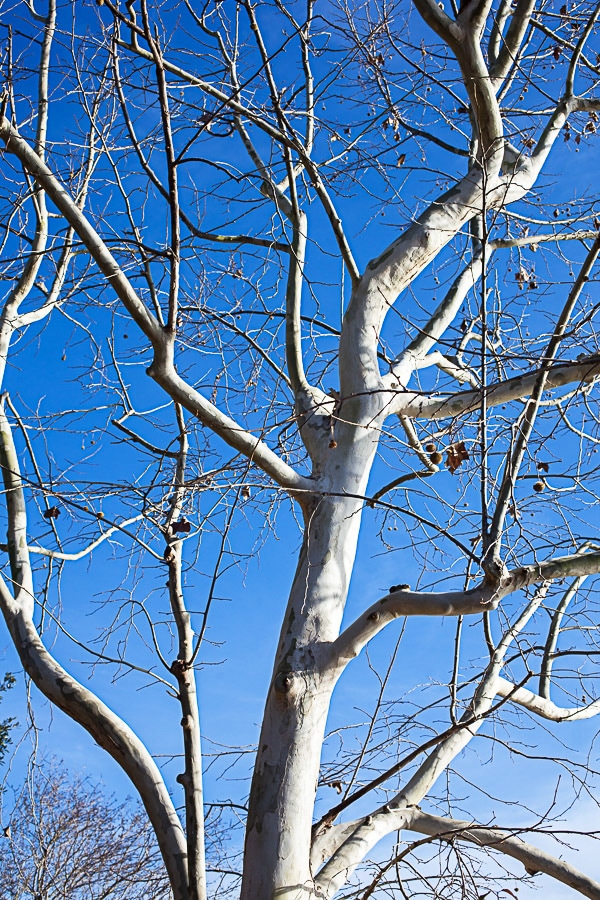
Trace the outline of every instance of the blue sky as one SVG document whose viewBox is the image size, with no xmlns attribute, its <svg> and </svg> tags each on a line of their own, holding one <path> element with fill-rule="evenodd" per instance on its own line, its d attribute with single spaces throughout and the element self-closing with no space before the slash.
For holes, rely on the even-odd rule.
<svg viewBox="0 0 600 900">
<path fill-rule="evenodd" d="M 68 281 L 69 304 L 20 340 L 5 385 L 28 425 L 41 468 L 55 487 L 62 515 L 56 523 L 62 539 L 77 549 L 97 534 L 98 510 L 110 521 L 145 507 L 155 523 L 164 512 L 165 470 L 127 445 L 110 421 L 124 412 L 113 353 L 136 408 L 148 415 L 128 420 L 147 439 L 166 447 L 173 439 L 172 418 L 157 387 L 145 376 L 150 354 L 82 252 Z M 218 745 L 254 745 L 281 620 L 301 538 L 289 501 L 282 500 L 271 535 L 272 497 L 257 473 L 235 475 L 249 484 L 251 495 L 234 513 L 225 573 L 219 578 L 199 674 L 202 719 L 209 753 Z M 190 310 L 180 351 L 181 367 L 195 383 L 256 428 L 266 419 L 270 444 L 287 440 L 290 412 L 285 389 L 271 380 L 263 392 L 259 380 L 268 373 L 256 357 L 248 374 L 237 338 L 218 358 L 223 331 L 208 314 L 213 310 L 269 346 L 280 363 L 282 332 L 258 328 L 262 311 L 282 308 L 282 272 L 276 259 L 257 251 L 200 252 L 187 236 L 183 293 Z M 435 149 L 424 165 L 422 142 L 403 129 L 395 142 L 373 87 L 346 86 L 341 84 L 319 103 L 318 159 L 327 160 L 346 133 L 356 134 L 368 119 L 378 122 L 355 165 L 360 168 L 357 188 L 351 163 L 340 176 L 339 207 L 361 267 L 462 169 L 464 160 Z M 467 542 L 479 520 L 477 470 L 474 462 L 453 476 L 447 470 L 400 496 L 397 511 L 367 510 L 347 610 L 348 621 L 396 583 L 440 587 L 463 582 L 464 560 L 449 541 L 437 543 L 432 527 L 413 531 L 408 506 Z M 67 565 L 50 592 L 50 603 L 61 612 L 64 628 L 102 646 L 102 630 L 115 621 L 119 629 L 107 645 L 112 655 L 122 647 L 143 666 L 149 660 L 148 632 L 128 618 L 129 600 L 145 599 L 157 620 L 167 617 L 163 567 L 137 553 L 126 538 L 105 544 L 89 558 Z M 509 325 L 503 372 L 534 364 L 547 335 L 549 315 L 561 305 L 583 250 L 571 242 L 567 254 L 527 250 L 494 268 L 490 307 Z M 47 617 L 47 640 L 67 669 L 87 683 L 129 722 L 163 762 L 171 786 L 179 768 L 168 758 L 180 751 L 179 711 L 163 685 L 150 685 L 148 676 L 92 664 L 91 656 L 55 630 Z M 578 452 L 576 438 L 554 435 L 553 424 L 541 426 L 536 449 L 515 491 L 523 519 L 513 525 L 517 551 L 551 553 L 570 546 L 571 534 L 547 501 L 566 486 Z M 196 188 L 201 228 L 268 230 L 273 215 L 253 186 L 247 195 L 220 174 L 250 167 L 236 139 L 203 135 L 197 154 L 210 154 L 210 166 L 191 161 L 182 178 L 188 192 Z M 455 622 L 417 619 L 407 625 L 385 698 L 406 697 L 407 704 L 445 696 L 454 646 Z M 598 162 L 598 146 L 588 137 L 580 143 L 558 141 L 532 205 L 520 204 L 519 213 L 536 215 L 537 202 L 568 230 L 591 217 L 589 199 Z M 341 261 L 322 212 L 306 188 L 311 220 L 305 312 L 337 328 L 349 285 L 340 285 Z M 221 484 L 190 497 L 186 515 L 201 532 L 186 542 L 188 601 L 197 622 L 206 600 L 228 506 L 212 512 Z M 395 352 L 424 320 L 461 264 L 467 241 L 462 238 L 446 250 L 400 299 L 383 333 L 383 348 Z M 101 773 L 109 789 L 127 793 L 129 785 L 116 768 L 75 725 L 34 697 L 42 751 L 61 756 L 70 767 Z M 490 767 L 495 786 L 508 794 L 509 812 L 524 793 L 532 810 L 545 809 L 557 782 L 549 767 L 511 761 L 499 744 L 490 760 L 489 740 L 483 739 L 466 752 L 466 770 Z M 158 251 L 150 267 L 164 293 L 166 211 L 138 172 L 136 159 L 122 149 L 123 130 L 114 137 L 112 153 L 135 202 L 148 190 L 148 206 L 136 210 L 145 241 Z M 127 257 L 125 208 L 107 162 L 100 162 L 90 206 L 106 239 L 116 245 L 135 284 L 145 289 L 139 260 Z M 337 687 L 331 714 L 332 732 L 363 721 L 372 709 L 378 683 L 366 657 L 354 663 Z M 450 126 L 467 122 L 452 108 L 446 120 L 435 120 L 435 99 L 447 96 L 439 89 L 428 107 L 425 81 L 410 96 L 400 80 L 393 84 L 399 107 L 415 125 L 436 127 L 445 139 L 461 140 Z M 74 97 L 51 115 L 52 161 L 60 161 L 64 135 L 75 144 L 86 123 Z M 306 328 L 306 349 L 312 364 L 309 371 L 326 391 L 337 386 L 331 334 L 318 334 L 312 341 Z M 373 491 L 406 470 L 406 456 L 391 427 L 372 477 Z M 244 756 L 230 781 L 223 781 L 215 764 L 207 770 L 207 800 L 245 795 L 249 756 Z M 192 475 L 220 466 L 234 454 L 216 440 L 206 453 L 204 432 L 192 433 Z M 595 497 L 563 494 L 563 507 L 571 507 L 581 533 L 596 535 Z M 328 66 L 342 58 L 341 39 L 321 22 L 323 47 L 331 54 L 315 62 L 319 85 L 328 90 Z M 54 539 L 41 513 L 40 491 L 28 494 L 31 541 L 46 545 Z M 383 671 L 402 627 L 397 622 L 375 641 L 369 651 L 371 664 Z M 484 657 L 480 627 L 464 628 L 463 657 L 477 667 Z M 136 125 L 150 143 L 158 120 L 155 110 L 144 109 L 137 91 Z M 2 712 L 25 721 L 23 679 L 2 704 Z M 53 90 L 72 76 L 63 36 L 53 72 Z M 541 458 L 550 462 L 549 493 L 537 498 L 530 490 Z M 523 741 L 552 756 L 559 752 L 546 731 L 523 732 Z M 567 741 L 578 750 L 594 735 L 594 723 L 567 726 Z M 185 88 L 182 116 L 214 109 L 210 102 Z M 568 347 L 569 359 L 582 347 L 594 351 L 593 329 L 582 326 Z M 500 464 L 509 432 L 501 410 L 492 423 Z M 475 448 L 478 435 L 473 421 L 442 437 L 442 444 L 459 437 Z M 19 669 L 7 638 L 0 637 L 0 672 Z M 421 389 L 444 390 L 450 382 L 434 370 L 422 374 Z M 282 28 L 271 10 L 264 13 L 268 38 L 276 45 Z M 494 802 L 479 795 L 476 804 L 484 819 L 499 813 Z M 538 283 L 536 289 L 521 291 L 516 276 L 521 266 Z M 27 748 L 24 744 L 9 777 L 18 779 L 24 770 Z M 292 51 L 276 60 L 277 75 L 286 80 Z M 413 13 L 416 49 L 429 35 Z M 476 317 L 478 299 L 472 296 L 465 305 L 464 319 Z M 96 10 L 84 7 L 81 31 L 95 21 Z M 592 815 L 586 800 L 583 812 L 568 813 L 574 824 Z M 459 323 L 449 336 L 448 353 L 457 348 Z M 422 425 L 422 440 L 436 433 L 435 426 Z M 160 638 L 170 653 L 166 626 L 159 625 Z M 17 437 L 29 478 L 33 467 Z M 432 55 L 432 72 L 449 77 Z M 56 417 L 60 408 L 73 410 L 65 419 Z M 547 90 L 559 73 L 547 72 Z M 266 138 L 256 135 L 258 146 L 266 152 Z M 47 570 L 40 568 L 36 579 L 42 585 Z M 103 111 L 107 123 L 112 113 L 109 101 Z M 153 547 L 162 553 L 155 529 Z M 322 163 L 334 175 L 334 162 Z M 24 93 L 32 83 L 23 75 Z M 591 287 L 589 309 L 596 309 Z"/>
</svg>

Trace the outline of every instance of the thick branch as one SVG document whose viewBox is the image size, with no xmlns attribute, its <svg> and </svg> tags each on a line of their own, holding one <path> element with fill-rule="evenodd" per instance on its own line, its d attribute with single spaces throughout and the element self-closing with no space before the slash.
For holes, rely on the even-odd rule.
<svg viewBox="0 0 600 900">
<path fill-rule="evenodd" d="M 529 586 L 564 578 L 600 574 L 600 550 L 553 558 L 524 566 L 505 573 L 497 586 L 483 582 L 468 591 L 429 593 L 414 592 L 407 589 L 394 589 L 370 607 L 342 632 L 331 646 L 331 664 L 339 674 L 351 660 L 355 658 L 369 641 L 392 621 L 401 616 L 435 616 L 440 617 L 470 615 L 477 615 L 496 608 L 503 597 Z"/>
<path fill-rule="evenodd" d="M 549 699 L 541 696 L 525 688 L 516 686 L 506 679 L 498 678 L 496 688 L 498 695 L 507 699 L 546 719 L 556 722 L 574 721 L 592 718 L 600 713 L 600 700 L 596 700 L 584 706 L 567 708 L 558 706 Z"/>
<path fill-rule="evenodd" d="M 413 392 L 404 392 L 397 394 L 396 401 L 390 404 L 390 414 L 402 414 L 413 418 L 440 419 L 462 415 L 478 410 L 481 403 L 481 390 L 469 390 L 437 398 L 427 395 L 416 396 Z M 546 388 L 557 388 L 572 383 L 589 383 L 600 375 L 600 355 L 591 355 L 578 360 L 549 367 L 545 384 Z M 540 375 L 537 371 L 490 385 L 486 389 L 488 408 L 529 396 L 534 388 Z"/>
<path fill-rule="evenodd" d="M 293 236 L 292 251 L 290 256 L 286 292 L 286 360 L 292 386 L 295 394 L 308 387 L 302 357 L 301 328 L 301 309 L 302 287 L 305 275 L 304 269 L 306 253 L 307 233 L 307 217 L 299 208 L 293 218 Z"/>
<path fill-rule="evenodd" d="M 460 592 L 421 593 L 403 589 L 393 590 L 374 604 L 342 632 L 331 648 L 335 666 L 343 669 L 350 660 L 356 657 L 364 646 L 391 621 L 403 616 L 435 616 L 440 617 L 470 615 L 477 615 L 495 608 L 503 595 L 496 588 L 483 584 L 468 591 Z"/>
<path fill-rule="evenodd" d="M 519 0 L 510 17 L 510 25 L 504 35 L 498 35 L 499 51 L 490 68 L 493 86 L 497 90 L 513 65 L 518 56 L 518 52 L 527 31 L 537 0 Z M 504 22 L 509 17 L 505 15 Z"/>
<path fill-rule="evenodd" d="M 147 373 L 166 391 L 169 396 L 234 448 L 241 452 L 273 478 L 276 483 L 289 490 L 312 491 L 315 486 L 311 480 L 298 474 L 261 440 L 242 428 L 232 419 L 219 410 L 179 376 L 170 355 L 163 353 L 157 356 Z"/>
<path fill-rule="evenodd" d="M 508 648 L 512 642 L 523 630 L 542 602 L 547 590 L 547 583 L 543 583 L 526 605 L 515 621 L 508 626 L 491 656 L 490 661 L 475 690 L 471 700 L 456 726 L 449 730 L 443 739 L 390 801 L 359 822 L 353 832 L 339 845 L 323 868 L 317 880 L 319 885 L 331 897 L 348 878 L 354 869 L 376 843 L 392 831 L 406 827 L 407 817 L 412 809 L 420 803 L 451 762 L 469 742 L 479 729 L 492 709 L 496 693 L 495 687 Z M 512 583 L 513 579 L 510 575 L 505 578 L 507 583 Z"/>
<path fill-rule="evenodd" d="M 468 822 L 434 816 L 415 808 L 407 823 L 406 828 L 412 831 L 433 836 L 447 841 L 462 840 L 493 849 L 521 862 L 529 874 L 543 873 L 568 886 L 586 897 L 596 900 L 600 897 L 600 883 L 582 873 L 566 862 L 500 829 L 476 826 Z"/>
</svg>

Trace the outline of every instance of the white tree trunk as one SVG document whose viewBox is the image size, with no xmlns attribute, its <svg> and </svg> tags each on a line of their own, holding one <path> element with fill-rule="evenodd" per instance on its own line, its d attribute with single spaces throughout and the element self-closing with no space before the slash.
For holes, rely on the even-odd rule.
<svg viewBox="0 0 600 900">
<path fill-rule="evenodd" d="M 335 430 L 336 447 L 325 446 L 322 456 L 322 468 L 315 480 L 315 495 L 302 502 L 306 529 L 282 629 L 263 720 L 250 798 L 241 900 L 272 900 L 273 896 L 287 900 L 310 897 L 315 892 L 310 864 L 311 832 L 322 745 L 331 696 L 338 672 L 331 665 L 331 645 L 339 634 L 354 561 L 367 481 L 377 445 L 378 428 L 366 408 L 360 414 L 361 421 L 370 421 L 371 428 L 338 421 Z M 340 420 L 351 413 L 344 406 L 339 415 Z"/>
</svg>

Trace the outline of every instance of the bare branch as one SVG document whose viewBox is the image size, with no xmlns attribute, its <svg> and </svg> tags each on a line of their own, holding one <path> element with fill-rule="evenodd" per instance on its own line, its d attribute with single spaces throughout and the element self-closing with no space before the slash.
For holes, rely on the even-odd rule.
<svg viewBox="0 0 600 900">
<path fill-rule="evenodd" d="M 77 233 L 136 323 L 152 343 L 155 353 L 154 361 L 148 372 L 167 392 L 178 403 L 209 426 L 229 444 L 244 453 L 272 476 L 281 486 L 294 489 L 310 489 L 310 482 L 298 474 L 257 438 L 253 437 L 181 379 L 175 370 L 173 360 L 173 347 L 164 330 L 142 302 L 118 264 L 96 231 L 52 173 L 5 118 L 0 119 L 0 139 L 4 140 L 8 151 L 16 155 L 40 184 Z"/>
<path fill-rule="evenodd" d="M 518 53 L 525 36 L 535 9 L 535 0 L 518 0 L 515 7 L 511 8 L 508 3 L 502 5 L 502 13 L 497 13 L 502 24 L 510 17 L 510 23 L 506 33 L 502 34 L 501 27 L 490 37 L 490 44 L 495 43 L 496 48 L 493 54 L 493 61 L 490 67 L 490 75 L 494 86 L 497 91 L 502 82 L 518 57 Z"/>
<path fill-rule="evenodd" d="M 451 591 L 435 593 L 413 592 L 404 585 L 396 587 L 369 608 L 341 633 L 330 649 L 332 664 L 336 672 L 341 673 L 350 660 L 354 659 L 368 642 L 392 621 L 403 616 L 434 616 L 438 617 L 476 615 L 495 609 L 505 596 L 532 585 L 570 577 L 581 577 L 600 573 L 600 551 L 578 553 L 563 557 L 557 557 L 527 565 L 504 573 L 499 584 L 482 582 L 474 588 L 466 591 Z"/>
<path fill-rule="evenodd" d="M 4 141 L 7 151 L 15 155 L 48 195 L 79 236 L 102 272 L 144 334 L 154 343 L 163 343 L 163 334 L 158 323 L 141 301 L 120 267 L 94 228 L 50 170 L 6 118 L 0 119 L 0 139 Z"/>
<path fill-rule="evenodd" d="M 565 96 L 569 98 L 574 96 L 574 82 L 576 70 L 584 48 L 586 43 L 590 36 L 600 13 L 600 4 L 598 4 L 588 20 L 584 28 L 578 41 L 571 59 L 567 76 L 565 88 Z"/>
<path fill-rule="evenodd" d="M 595 717 L 600 711 L 600 700 L 593 701 L 588 704 L 571 708 L 559 707 L 548 698 L 543 697 L 523 687 L 516 686 L 506 679 L 498 678 L 496 686 L 497 694 L 525 708 L 529 711 L 550 721 L 559 722 L 583 720 Z"/>
<path fill-rule="evenodd" d="M 600 236 L 598 236 L 587 255 L 564 305 L 542 359 L 541 365 L 529 400 L 519 421 L 518 435 L 513 445 L 507 453 L 505 469 L 499 490 L 494 514 L 490 525 L 488 546 L 490 555 L 484 564 L 495 564 L 500 558 L 502 532 L 514 484 L 524 457 L 526 449 L 537 415 L 542 397 L 547 385 L 550 381 L 550 372 L 578 299 L 590 276 L 600 251 Z"/>
<path fill-rule="evenodd" d="M 8 512 L 8 532 L 12 579 L 12 593 L 4 581 L 0 579 L 0 607 L 24 669 L 38 688 L 50 701 L 83 726 L 100 746 L 123 768 L 137 789 L 152 822 L 176 896 L 180 900 L 187 896 L 187 866 L 185 841 L 181 825 L 159 770 L 145 746 L 130 728 L 94 694 L 69 675 L 44 646 L 33 624 L 34 594 L 26 538 L 27 523 L 24 496 L 12 433 L 4 409 L 0 406 L 0 464 L 4 481 Z"/>
<path fill-rule="evenodd" d="M 416 808 L 412 813 L 405 827 L 409 830 L 437 837 L 442 840 L 465 840 L 483 847 L 487 847 L 517 860 L 523 864 L 528 874 L 543 873 L 573 889 L 591 900 L 596 900 L 600 895 L 600 883 L 585 875 L 566 862 L 524 841 L 509 831 L 476 825 L 469 822 L 435 816 Z"/>
<path fill-rule="evenodd" d="M 396 395 L 395 400 L 390 403 L 390 414 L 400 414 L 416 418 L 422 418 L 435 420 L 458 416 L 478 410 L 481 400 L 481 390 L 472 390 L 453 394 L 441 399 L 429 396 L 417 396 L 409 391 Z M 600 356 L 592 355 L 573 362 L 552 366 L 547 370 L 545 384 L 547 389 L 562 387 L 572 383 L 588 383 L 594 381 L 600 374 Z M 539 371 L 524 375 L 520 375 L 502 382 L 489 385 L 486 390 L 489 408 L 515 400 L 524 398 L 530 395 L 539 377 Z"/>
<path fill-rule="evenodd" d="M 353 659 L 357 656 L 365 645 L 390 622 L 401 616 L 435 616 L 440 617 L 470 615 L 479 615 L 496 607 L 503 594 L 495 587 L 483 584 L 468 591 L 458 592 L 423 593 L 410 591 L 402 586 L 393 590 L 370 607 L 351 625 L 345 629 L 331 647 L 332 658 L 335 662 L 335 668 L 340 672 Z"/>
<path fill-rule="evenodd" d="M 443 299 L 434 312 L 427 323 L 399 356 L 394 364 L 393 375 L 397 377 L 401 384 L 407 384 L 413 369 L 431 350 L 440 337 L 446 332 L 458 314 L 466 297 L 471 289 L 476 285 L 482 274 L 482 255 L 478 253 L 466 268 L 462 270 Z"/>
</svg>

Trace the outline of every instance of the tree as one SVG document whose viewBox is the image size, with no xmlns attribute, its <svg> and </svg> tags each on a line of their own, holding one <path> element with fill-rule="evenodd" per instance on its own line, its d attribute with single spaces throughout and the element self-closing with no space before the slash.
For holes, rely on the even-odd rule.
<svg viewBox="0 0 600 900">
<path fill-rule="evenodd" d="M 70 777 L 62 766 L 55 762 L 34 766 L 27 781 L 16 795 L 8 839 L 0 842 L 0 896 L 5 900 L 76 898 L 115 900 L 137 898 L 167 899 L 170 895 L 168 881 L 150 824 L 142 809 L 135 809 L 129 800 L 121 802 L 105 795 L 102 787 L 81 776 Z"/>
<path fill-rule="evenodd" d="M 0 763 L 2 763 L 11 740 L 10 735 L 11 729 L 15 727 L 16 723 L 12 716 L 0 722 Z M 0 700 L 3 699 L 1 695 L 11 688 L 15 682 L 13 674 L 7 673 L 0 684 Z"/>
<path fill-rule="evenodd" d="M 548 749 L 586 733 L 573 723 L 596 716 L 598 528 L 595 524 L 598 350 L 594 274 L 599 248 L 600 201 L 593 185 L 599 100 L 596 4 L 560 5 L 547 0 L 467 0 L 463 3 L 229 2 L 151 4 L 146 0 L 58 8 L 51 0 L 45 9 L 22 3 L 6 13 L 3 112 L 3 307 L 0 336 L 5 396 L 1 425 L 10 568 L 0 590 L 3 615 L 25 670 L 44 696 L 87 730 L 128 775 L 155 830 L 175 900 L 206 897 L 201 739 L 196 679 L 220 634 L 217 586 L 254 553 L 279 512 L 287 545 L 297 516 L 302 537 L 268 687 L 246 810 L 242 900 L 418 893 L 477 897 L 490 870 L 458 849 L 475 844 L 598 899 L 600 883 L 521 836 L 526 830 L 557 830 L 553 821 L 594 783 L 584 751 Z M 62 662 L 74 626 L 97 668 L 167 686 L 179 704 L 184 771 L 177 777 L 185 804 L 181 816 L 150 751 L 124 720 L 131 714 L 121 691 L 109 707 Z M 527 824 L 494 794 L 493 764 L 539 756 L 569 770 L 574 796 L 531 805 Z M 105 595 L 95 636 L 81 614 L 60 625 L 61 588 L 79 558 L 87 558 Z M 370 656 L 381 682 L 365 719 L 346 706 L 332 716 L 334 696 Z M 384 643 L 395 619 L 407 624 L 401 650 L 393 651 L 411 685 L 388 699 Z M 362 590 L 346 608 L 362 522 L 366 551 L 355 566 Z M 209 808 L 242 812 L 244 798 L 229 796 Z M 422 847 L 436 847 L 440 868 L 417 862 Z M 427 653 L 410 650 L 429 616 Z M 387 555 L 366 563 L 377 530 Z M 90 599 L 90 581 L 75 588 L 81 604 Z M 341 743 L 325 741 L 328 718 Z M 533 749 L 523 740 L 523 727 L 534 728 Z M 487 770 L 476 760 L 493 743 Z M 421 835 L 403 846 L 400 832 Z M 380 587 L 392 569 L 396 585 Z"/>
</svg>

